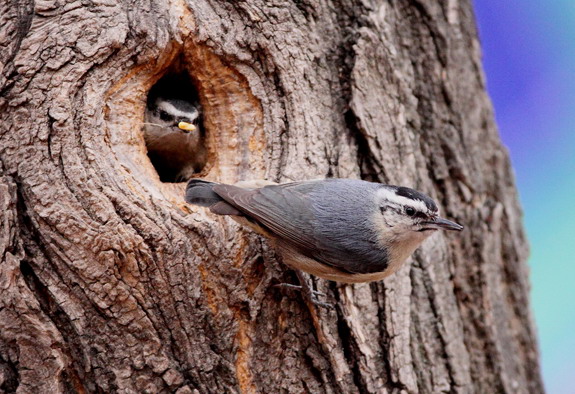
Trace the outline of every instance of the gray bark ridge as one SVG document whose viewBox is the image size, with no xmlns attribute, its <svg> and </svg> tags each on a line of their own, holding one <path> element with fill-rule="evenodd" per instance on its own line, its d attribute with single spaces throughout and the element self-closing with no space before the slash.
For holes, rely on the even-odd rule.
<svg viewBox="0 0 575 394">
<path fill-rule="evenodd" d="M 174 0 L 169 2 L 2 2 L 0 8 L 0 161 L 0 391 L 37 392 L 373 392 L 542 392 L 536 337 L 528 299 L 527 246 L 510 163 L 498 136 L 481 69 L 480 48 L 469 1 L 260 1 L 239 2 Z M 147 93 L 168 68 L 188 71 L 197 86 L 204 115 L 209 155 L 204 178 L 230 183 L 247 179 L 286 181 L 332 176 L 357 178 L 404 185 L 426 192 L 439 202 L 444 215 L 466 225 L 463 234 L 433 235 L 399 272 L 382 282 L 345 286 L 312 278 L 313 285 L 337 306 L 332 310 L 317 309 L 274 284 L 298 282 L 294 273 L 280 264 L 265 240 L 232 222 L 183 203 L 184 184 L 161 183 L 148 159 L 141 130 Z"/>
</svg>

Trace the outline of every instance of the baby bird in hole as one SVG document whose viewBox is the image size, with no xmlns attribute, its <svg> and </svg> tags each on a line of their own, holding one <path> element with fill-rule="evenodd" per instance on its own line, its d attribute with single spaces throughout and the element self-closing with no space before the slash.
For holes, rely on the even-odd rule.
<svg viewBox="0 0 575 394">
<path fill-rule="evenodd" d="M 207 156 L 204 131 L 200 129 L 200 107 L 198 103 L 194 103 L 181 99 L 158 96 L 147 107 L 143 131 L 149 157 L 163 182 L 180 182 L 185 181 L 201 171 L 206 162 Z"/>
</svg>

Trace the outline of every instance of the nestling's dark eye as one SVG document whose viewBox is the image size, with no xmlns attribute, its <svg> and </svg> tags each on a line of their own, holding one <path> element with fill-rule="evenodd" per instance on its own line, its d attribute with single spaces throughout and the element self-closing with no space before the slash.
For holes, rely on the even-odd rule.
<svg viewBox="0 0 575 394">
<path fill-rule="evenodd" d="M 160 116 L 161 120 L 162 120 L 166 121 L 171 120 L 171 117 L 168 113 L 164 111 L 160 111 Z"/>
<path fill-rule="evenodd" d="M 405 209 L 405 213 L 409 216 L 414 216 L 416 212 L 416 210 L 414 208 L 410 207 L 406 207 Z"/>
</svg>

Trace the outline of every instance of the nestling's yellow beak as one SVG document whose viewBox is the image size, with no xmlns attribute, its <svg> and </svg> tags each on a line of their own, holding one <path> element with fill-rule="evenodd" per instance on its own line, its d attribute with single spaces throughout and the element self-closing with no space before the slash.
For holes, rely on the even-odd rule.
<svg viewBox="0 0 575 394">
<path fill-rule="evenodd" d="M 185 122 L 179 122 L 178 125 L 179 128 L 186 131 L 194 131 L 196 128 L 193 124 Z"/>
</svg>

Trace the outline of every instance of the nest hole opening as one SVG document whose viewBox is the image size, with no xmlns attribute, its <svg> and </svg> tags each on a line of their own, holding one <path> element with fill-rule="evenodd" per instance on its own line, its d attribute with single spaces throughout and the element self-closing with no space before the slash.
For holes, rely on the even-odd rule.
<svg viewBox="0 0 575 394">
<path fill-rule="evenodd" d="M 157 172 L 161 181 L 171 183 L 184 182 L 201 173 L 205 169 L 208 157 L 206 132 L 204 126 L 198 91 L 191 77 L 183 67 L 176 64 L 161 77 L 148 92 L 143 128 L 142 128 L 149 158 Z"/>
</svg>

